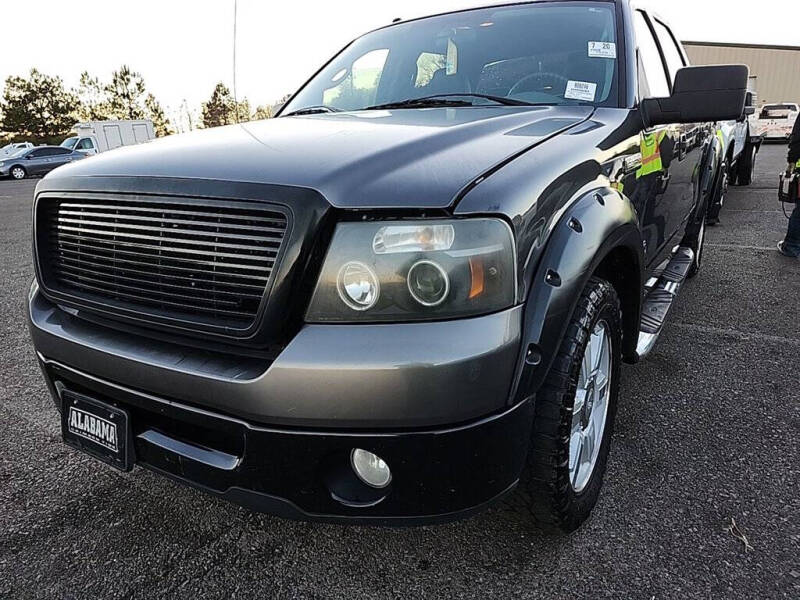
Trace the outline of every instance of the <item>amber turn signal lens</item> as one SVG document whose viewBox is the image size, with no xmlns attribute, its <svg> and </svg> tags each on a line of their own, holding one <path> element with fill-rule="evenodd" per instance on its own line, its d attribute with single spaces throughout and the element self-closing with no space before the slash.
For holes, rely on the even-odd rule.
<svg viewBox="0 0 800 600">
<path fill-rule="evenodd" d="M 483 261 L 481 257 L 473 257 L 469 259 L 471 279 L 471 285 L 469 295 L 469 299 L 472 299 L 483 294 L 485 287 L 485 278 Z"/>
</svg>

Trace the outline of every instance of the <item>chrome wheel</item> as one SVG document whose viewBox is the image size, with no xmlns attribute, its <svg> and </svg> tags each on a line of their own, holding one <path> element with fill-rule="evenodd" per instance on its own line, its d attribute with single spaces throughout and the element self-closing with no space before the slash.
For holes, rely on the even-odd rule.
<svg viewBox="0 0 800 600">
<path fill-rule="evenodd" d="M 15 167 L 11 169 L 11 174 L 14 179 L 19 180 L 24 179 L 26 174 L 24 169 L 20 167 Z"/>
<path fill-rule="evenodd" d="M 611 387 L 612 359 L 611 342 L 606 321 L 600 320 L 594 327 L 586 346 L 580 372 L 573 406 L 569 453 L 569 469 L 570 481 L 575 492 L 581 492 L 586 486 L 591 478 L 602 443 L 607 418 Z"/>
</svg>

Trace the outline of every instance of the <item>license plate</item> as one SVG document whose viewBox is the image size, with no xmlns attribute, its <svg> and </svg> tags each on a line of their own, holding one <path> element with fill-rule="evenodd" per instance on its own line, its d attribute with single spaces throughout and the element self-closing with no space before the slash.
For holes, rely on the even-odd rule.
<svg viewBox="0 0 800 600">
<path fill-rule="evenodd" d="M 62 393 L 62 436 L 65 443 L 123 471 L 130 471 L 134 462 L 130 431 L 130 419 L 127 411 L 107 403 L 65 389 Z"/>
</svg>

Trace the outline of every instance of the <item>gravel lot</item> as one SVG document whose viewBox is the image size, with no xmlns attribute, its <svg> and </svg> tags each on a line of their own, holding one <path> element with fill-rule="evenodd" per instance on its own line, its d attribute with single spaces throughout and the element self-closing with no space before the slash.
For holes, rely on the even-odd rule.
<svg viewBox="0 0 800 600">
<path fill-rule="evenodd" d="M 251 513 L 173 483 L 141 469 L 124 475 L 61 445 L 57 416 L 36 366 L 23 315 L 23 300 L 32 276 L 30 249 L 30 204 L 35 181 L 0 181 L 0 362 L 0 598 L 416 598 L 800 598 L 800 301 L 800 262 L 780 257 L 774 249 L 787 225 L 775 198 L 776 174 L 785 162 L 785 146 L 767 146 L 759 156 L 758 177 L 751 188 L 732 188 L 719 226 L 709 231 L 704 270 L 688 284 L 653 355 L 642 365 L 625 368 L 616 432 L 604 491 L 591 521 L 570 537 L 542 537 L 518 516 L 500 508 L 452 525 L 409 529 L 390 529 L 304 524 Z M 751 552 L 727 529 L 733 519 L 752 547 Z"/>
</svg>

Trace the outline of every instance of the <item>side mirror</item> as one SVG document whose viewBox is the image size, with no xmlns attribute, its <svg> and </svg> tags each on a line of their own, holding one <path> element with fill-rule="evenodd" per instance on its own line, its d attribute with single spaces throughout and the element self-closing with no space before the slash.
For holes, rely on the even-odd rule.
<svg viewBox="0 0 800 600">
<path fill-rule="evenodd" d="M 744 116 L 750 116 L 756 113 L 755 101 L 755 97 L 752 91 L 747 91 L 745 99 L 745 103 Z"/>
<path fill-rule="evenodd" d="M 677 72 L 671 97 L 665 98 L 650 98 L 642 100 L 641 107 L 646 125 L 650 126 L 662 124 L 707 122 L 740 120 L 744 113 L 749 71 L 746 65 L 716 65 L 712 66 L 684 67 Z"/>
</svg>

